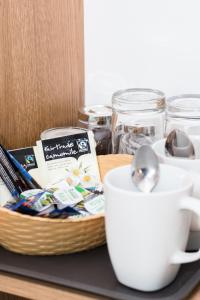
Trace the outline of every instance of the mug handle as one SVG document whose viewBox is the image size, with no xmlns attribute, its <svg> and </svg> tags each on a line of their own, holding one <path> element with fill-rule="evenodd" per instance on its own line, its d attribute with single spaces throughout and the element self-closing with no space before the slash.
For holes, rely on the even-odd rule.
<svg viewBox="0 0 200 300">
<path fill-rule="evenodd" d="M 172 264 L 179 264 L 188 263 L 196 261 L 200 259 L 200 248 L 197 252 L 189 253 L 182 251 L 178 251 L 172 256 L 171 261 Z M 200 201 L 197 199 L 189 196 L 182 199 L 180 206 L 180 209 L 183 210 L 188 210 L 196 214 L 200 219 Z"/>
<path fill-rule="evenodd" d="M 196 172 L 198 171 L 189 171 L 190 176 L 191 175 L 193 183 L 193 197 L 199 199 L 199 203 L 200 201 L 200 184 L 199 186 L 200 179 L 200 175 Z M 199 216 L 195 215 L 197 216 L 193 216 L 191 224 L 191 226 L 190 230 L 193 231 L 200 231 L 200 220 Z"/>
</svg>

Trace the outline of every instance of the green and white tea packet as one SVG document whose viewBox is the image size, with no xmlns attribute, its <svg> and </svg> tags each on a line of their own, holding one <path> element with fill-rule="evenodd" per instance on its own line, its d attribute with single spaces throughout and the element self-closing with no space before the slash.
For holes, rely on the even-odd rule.
<svg viewBox="0 0 200 300">
<path fill-rule="evenodd" d="M 67 206 L 74 206 L 78 203 L 83 200 L 83 196 L 73 187 L 69 187 L 66 191 L 66 189 L 64 190 L 60 189 L 54 192 L 53 194 L 55 198 L 56 202 L 57 205 L 59 209 L 62 209 L 66 207 Z"/>
<path fill-rule="evenodd" d="M 100 213 L 104 213 L 105 209 L 105 199 L 104 195 L 95 195 L 94 193 L 94 196 L 86 201 L 84 202 L 84 206 L 87 211 L 91 214 L 94 215 Z"/>
</svg>

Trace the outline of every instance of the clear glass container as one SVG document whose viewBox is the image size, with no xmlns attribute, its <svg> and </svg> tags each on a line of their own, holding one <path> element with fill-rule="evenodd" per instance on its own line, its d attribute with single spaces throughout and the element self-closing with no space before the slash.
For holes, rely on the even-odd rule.
<svg viewBox="0 0 200 300">
<path fill-rule="evenodd" d="M 184 94 L 182 95 L 174 96 L 167 99 L 166 102 L 166 123 L 165 134 L 167 135 L 174 129 L 179 129 L 190 135 L 200 135 L 200 94 Z"/>
<path fill-rule="evenodd" d="M 78 121 L 78 126 L 81 127 L 88 129 L 93 131 L 94 135 L 94 138 L 96 142 L 96 151 L 97 155 L 103 155 L 111 153 L 111 143 L 112 145 L 111 136 L 111 127 L 112 109 L 111 107 L 102 105 L 94 105 L 92 106 L 87 106 L 83 107 L 79 110 Z"/>
<path fill-rule="evenodd" d="M 142 144 L 151 144 L 164 136 L 165 103 L 165 97 L 164 93 L 158 90 L 137 88 L 133 89 L 121 90 L 113 94 L 112 99 L 112 153 L 120 153 L 135 154 L 135 152 Z"/>
</svg>

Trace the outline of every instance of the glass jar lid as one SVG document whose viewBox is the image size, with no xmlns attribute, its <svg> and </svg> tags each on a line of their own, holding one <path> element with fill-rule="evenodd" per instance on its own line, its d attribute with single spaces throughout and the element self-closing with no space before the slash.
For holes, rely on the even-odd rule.
<svg viewBox="0 0 200 300">
<path fill-rule="evenodd" d="M 123 112 L 128 111 L 140 112 L 157 111 L 164 111 L 165 107 L 165 94 L 162 92 L 158 90 L 143 88 L 131 88 L 133 89 L 120 90 L 114 93 L 112 97 L 112 102 L 113 108 L 114 110 Z"/>
<path fill-rule="evenodd" d="M 82 107 L 79 111 L 78 117 L 80 122 L 89 124 L 94 126 L 94 125 L 98 126 L 109 125 L 111 124 L 112 110 L 113 109 L 109 106 L 99 105 L 95 105 L 91 106 L 88 106 Z"/>
<path fill-rule="evenodd" d="M 169 116 L 177 118 L 199 119 L 200 119 L 200 94 L 184 94 L 182 95 L 174 96 L 167 99 L 166 103 L 167 105 L 167 116 Z"/>
<path fill-rule="evenodd" d="M 42 132 L 40 136 L 41 140 L 50 139 L 58 137 L 67 136 L 82 133 L 86 131 L 87 130 L 82 128 L 76 127 L 58 127 L 56 128 L 50 128 Z"/>
</svg>

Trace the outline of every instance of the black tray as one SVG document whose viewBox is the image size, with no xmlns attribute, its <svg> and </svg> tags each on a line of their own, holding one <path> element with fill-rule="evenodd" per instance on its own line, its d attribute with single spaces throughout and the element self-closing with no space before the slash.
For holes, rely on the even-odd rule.
<svg viewBox="0 0 200 300">
<path fill-rule="evenodd" d="M 28 256 L 12 253 L 0 247 L 0 270 L 41 280 L 51 283 L 58 284 L 64 286 L 105 296 L 113 299 L 126 300 L 159 299 L 172 300 L 184 299 L 194 288 L 200 280 L 200 261 L 197 262 L 183 265 L 180 270 L 179 273 L 174 282 L 167 287 L 159 291 L 150 293 L 137 291 L 126 287 L 120 284 L 117 280 L 113 272 L 106 246 L 96 248 L 96 249 L 75 254 L 56 256 Z"/>
</svg>

